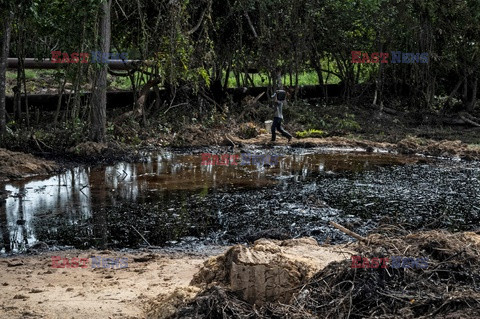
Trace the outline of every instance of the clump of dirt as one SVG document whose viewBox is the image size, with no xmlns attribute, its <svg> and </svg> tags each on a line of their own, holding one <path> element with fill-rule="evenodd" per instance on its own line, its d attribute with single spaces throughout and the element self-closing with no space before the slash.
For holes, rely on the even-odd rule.
<svg viewBox="0 0 480 319">
<path fill-rule="evenodd" d="M 14 152 L 0 148 L 0 181 L 7 181 L 10 179 L 22 178 L 37 175 L 46 175 L 51 173 L 58 169 L 57 165 L 53 162 L 37 158 L 29 154 Z"/>
<path fill-rule="evenodd" d="M 412 154 L 419 153 L 432 156 L 451 157 L 458 157 L 469 160 L 480 160 L 480 149 L 469 148 L 468 144 L 463 143 L 459 140 L 452 141 L 446 140 L 439 141 L 423 139 L 412 137 L 408 137 L 397 143 L 397 149 L 399 153 L 406 154 Z"/>
<path fill-rule="evenodd" d="M 69 149 L 68 152 L 72 153 L 76 155 L 88 157 L 98 156 L 102 154 L 104 151 L 108 149 L 108 147 L 106 144 L 102 143 L 89 142 L 85 142 L 77 145 L 76 146 Z"/>
<path fill-rule="evenodd" d="M 375 234 L 369 236 L 366 243 L 358 243 L 350 247 L 363 257 L 388 257 L 393 256 L 428 257 L 428 269 L 404 268 L 392 268 L 390 263 L 387 268 L 365 269 L 352 268 L 350 260 L 334 261 L 311 278 L 307 284 L 293 288 L 296 292 L 289 302 L 267 302 L 259 307 L 244 301 L 241 292 L 236 292 L 230 287 L 219 285 L 210 287 L 176 312 L 171 318 L 341 318 L 364 318 L 368 317 L 383 318 L 475 318 L 480 316 L 480 293 L 478 285 L 480 281 L 480 234 L 471 232 L 453 234 L 443 231 L 430 231 L 399 237 Z M 221 267 L 213 267 L 213 272 L 218 274 Z M 224 273 L 228 272 L 228 268 L 223 267 Z M 250 255 L 252 264 L 256 260 Z M 226 261 L 227 253 L 221 261 Z M 224 274 L 219 279 L 229 277 Z M 254 274 L 252 267 L 249 273 Z M 262 292 L 261 283 L 258 289 Z"/>
<path fill-rule="evenodd" d="M 281 241 L 262 239 L 256 241 L 252 247 L 237 245 L 228 250 L 225 254 L 212 258 L 205 262 L 204 266 L 194 277 L 191 284 L 202 287 L 209 287 L 216 285 L 227 287 L 232 291 L 236 293 L 245 301 L 252 304 L 262 305 L 267 302 L 278 302 L 288 303 L 293 295 L 295 288 L 305 283 L 317 272 L 333 261 L 343 260 L 354 252 L 350 250 L 344 250 L 340 247 L 320 247 L 314 238 L 300 238 Z"/>
<path fill-rule="evenodd" d="M 195 298 L 198 293 L 200 292 L 200 288 L 190 286 L 188 287 L 180 287 L 176 288 L 174 292 L 168 295 L 164 295 L 160 296 L 158 300 L 152 301 L 148 306 L 146 310 L 146 319 L 164 319 L 169 317 L 175 314 L 177 307 L 178 307 Z"/>
</svg>

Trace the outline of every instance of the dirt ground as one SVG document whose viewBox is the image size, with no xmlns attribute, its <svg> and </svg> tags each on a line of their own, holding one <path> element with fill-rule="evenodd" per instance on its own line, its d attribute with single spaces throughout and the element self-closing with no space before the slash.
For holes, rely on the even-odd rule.
<svg viewBox="0 0 480 319">
<path fill-rule="evenodd" d="M 108 251 L 79 251 L 75 250 L 52 252 L 43 252 L 36 255 L 23 255 L 0 259 L 0 318 L 49 318 L 145 318 L 144 311 L 150 300 L 156 300 L 162 295 L 169 295 L 177 288 L 187 287 L 195 274 L 207 258 L 228 249 L 225 247 L 216 247 L 200 253 L 155 253 L 147 252 L 131 254 Z M 65 258 L 99 256 L 111 258 L 120 257 L 128 258 L 128 267 L 121 269 L 92 268 L 91 258 L 87 268 L 52 268 L 52 256 L 58 256 Z"/>
<path fill-rule="evenodd" d="M 215 284 L 218 280 L 226 285 L 231 284 L 232 289 L 244 289 L 248 295 L 260 301 L 265 299 L 290 296 L 295 289 L 333 261 L 348 260 L 353 251 L 337 246 L 321 246 L 312 238 L 302 238 L 282 241 L 260 239 L 250 248 L 240 244 L 233 247 L 209 246 L 200 253 L 154 252 L 148 251 L 124 254 L 111 251 L 83 251 L 73 250 L 53 252 L 41 252 L 36 255 L 22 255 L 0 259 L 0 318 L 139 318 L 154 319 L 167 318 L 175 313 L 176 309 L 193 299 L 207 285 Z M 52 268 L 52 256 L 59 256 L 71 260 L 75 257 L 82 258 L 97 256 L 104 258 L 128 258 L 128 267 L 120 269 L 92 268 L 92 261 L 90 257 L 86 268 Z"/>
<path fill-rule="evenodd" d="M 372 234 L 363 242 L 337 246 L 319 245 L 313 238 L 303 238 L 280 241 L 261 239 L 249 246 L 238 245 L 231 247 L 209 247 L 200 253 L 145 250 L 127 253 L 108 251 L 38 251 L 33 255 L 20 255 L 0 259 L 0 318 L 136 318 L 155 319 L 178 318 L 216 318 L 224 313 L 224 318 L 260 318 L 283 317 L 288 314 L 290 318 L 343 318 L 352 306 L 355 314 L 383 309 L 382 318 L 387 318 L 390 310 L 395 312 L 394 318 L 416 318 L 420 314 L 432 313 L 451 318 L 478 318 L 480 306 L 475 286 L 479 277 L 478 266 L 480 235 L 474 232 L 454 233 L 431 231 L 396 237 L 388 235 Z M 358 254 L 364 256 L 402 255 L 429 256 L 427 269 L 383 269 L 371 270 L 351 268 L 350 257 Z M 52 268 L 52 255 L 70 259 L 98 256 L 105 258 L 128 258 L 128 267 L 121 269 L 92 268 L 91 258 L 87 268 Z M 335 307 L 316 307 L 318 303 L 335 305 Z"/>
</svg>

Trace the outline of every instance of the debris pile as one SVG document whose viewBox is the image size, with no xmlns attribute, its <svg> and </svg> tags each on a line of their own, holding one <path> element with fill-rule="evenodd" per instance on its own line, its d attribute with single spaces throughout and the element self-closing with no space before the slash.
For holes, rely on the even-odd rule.
<svg viewBox="0 0 480 319">
<path fill-rule="evenodd" d="M 305 250 L 297 252 L 296 257 L 288 256 L 296 249 L 286 244 L 293 241 L 274 241 L 258 240 L 252 248 L 236 246 L 225 254 L 208 261 L 191 284 L 204 285 L 204 291 L 178 309 L 170 318 L 363 318 L 367 317 L 384 318 L 474 318 L 480 316 L 480 234 L 472 232 L 452 234 L 444 231 L 429 231 L 398 237 L 375 234 L 368 236 L 365 241 L 351 245 L 351 255 L 344 257 L 345 247 L 338 247 L 340 260 L 332 260 L 326 267 Z M 364 269 L 352 268 L 351 258 L 354 254 L 368 258 L 389 258 L 390 262 L 386 268 L 372 268 Z M 391 256 L 399 256 L 428 258 L 428 268 L 392 267 Z M 301 261 L 301 255 L 309 256 L 307 261 Z M 315 246 L 312 242 L 309 251 L 315 251 Z M 327 248 L 334 254 L 335 245 Z M 307 242 L 311 239 L 299 239 Z M 309 275 L 318 270 L 314 276 Z M 319 250 L 326 248 L 317 246 Z"/>
<path fill-rule="evenodd" d="M 224 255 L 212 258 L 206 262 L 204 266 L 195 276 L 191 284 L 196 286 L 209 288 L 214 285 L 225 287 L 238 294 L 242 299 L 251 304 L 262 305 L 267 302 L 277 302 L 288 303 L 297 287 L 303 285 L 319 271 L 331 262 L 343 260 L 349 257 L 354 251 L 344 250 L 340 247 L 329 246 L 325 247 L 320 247 L 314 238 L 302 238 L 281 241 L 262 239 L 256 241 L 253 246 L 249 248 L 241 245 L 237 245 L 228 250 Z"/>
</svg>

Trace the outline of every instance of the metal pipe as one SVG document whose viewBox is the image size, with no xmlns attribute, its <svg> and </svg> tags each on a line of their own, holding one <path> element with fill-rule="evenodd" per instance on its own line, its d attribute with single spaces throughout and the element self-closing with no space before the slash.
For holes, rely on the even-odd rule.
<svg viewBox="0 0 480 319">
<path fill-rule="evenodd" d="M 64 63 L 53 63 L 49 60 L 37 60 L 33 58 L 25 58 L 24 63 L 25 69 L 56 69 L 62 66 Z M 142 60 L 108 60 L 108 65 L 110 69 L 115 70 L 128 70 L 132 69 L 134 65 L 142 63 Z M 8 58 L 7 63 L 7 69 L 14 69 L 18 68 L 19 60 L 18 58 Z"/>
</svg>

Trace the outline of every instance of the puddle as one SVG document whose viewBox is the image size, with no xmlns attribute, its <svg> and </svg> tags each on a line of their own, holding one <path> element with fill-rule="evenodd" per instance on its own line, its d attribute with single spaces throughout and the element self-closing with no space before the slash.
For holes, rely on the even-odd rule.
<svg viewBox="0 0 480 319">
<path fill-rule="evenodd" d="M 280 157 L 279 163 L 273 166 L 257 165 L 202 165 L 202 154 L 187 155 L 165 152 L 149 156 L 145 163 L 121 163 L 105 167 L 79 167 L 45 179 L 31 179 L 0 185 L 10 194 L 0 211 L 0 229 L 3 241 L 3 250 L 21 251 L 36 241 L 45 242 L 51 246 L 85 248 L 135 248 L 141 245 L 161 246 L 192 242 L 214 243 L 219 244 L 251 240 L 261 232 L 270 232 L 271 237 L 311 235 L 321 239 L 331 235 L 327 226 L 329 219 L 343 222 L 360 232 L 365 232 L 375 225 L 382 213 L 381 207 L 388 205 L 393 207 L 411 192 L 421 193 L 428 199 L 430 191 L 437 195 L 443 192 L 433 187 L 437 181 L 415 175 L 415 169 L 420 169 L 419 161 L 425 163 L 425 159 L 381 153 L 323 153 L 310 149 Z M 474 187 L 478 181 L 478 170 L 474 170 L 474 178 L 469 182 L 459 178 L 458 183 L 471 183 Z M 458 203 L 454 201 L 446 205 L 453 210 Z M 259 154 L 276 150 L 251 150 Z M 455 187 L 442 183 L 440 187 Z M 395 180 L 404 177 L 400 184 Z M 408 213 L 414 214 L 415 210 L 409 209 Z M 384 184 L 388 178 L 390 184 Z"/>
</svg>

